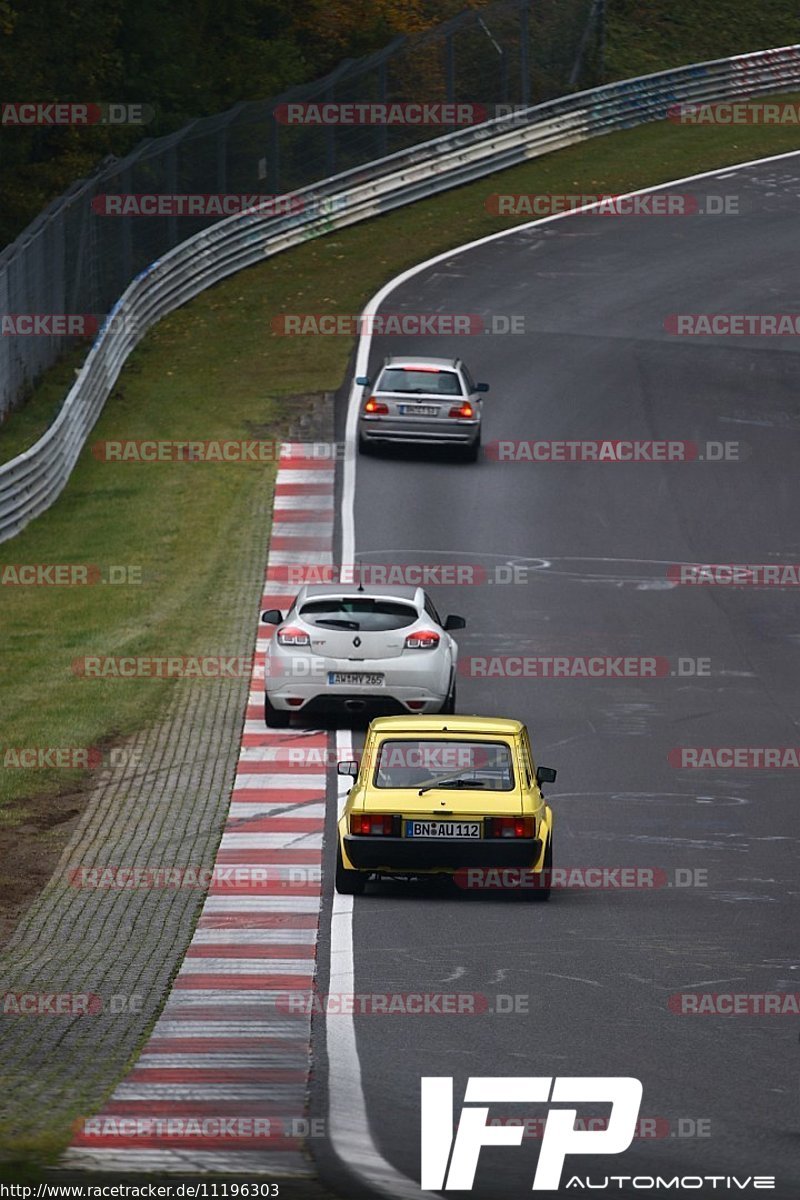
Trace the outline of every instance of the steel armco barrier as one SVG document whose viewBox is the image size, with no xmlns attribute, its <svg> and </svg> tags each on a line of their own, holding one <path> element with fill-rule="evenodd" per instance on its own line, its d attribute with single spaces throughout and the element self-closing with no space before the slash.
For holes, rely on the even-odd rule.
<svg viewBox="0 0 800 1200">
<path fill-rule="evenodd" d="M 619 82 L 552 101 L 452 133 L 292 193 L 300 209 L 280 216 L 252 211 L 229 217 L 183 242 L 132 280 L 102 327 L 55 421 L 31 448 L 0 468 L 0 542 L 11 538 L 51 505 L 61 492 L 130 352 L 157 321 L 221 279 L 303 241 L 598 135 L 666 117 L 670 106 L 684 102 L 709 102 L 780 92 L 800 83 L 800 44 L 690 66 Z"/>
</svg>

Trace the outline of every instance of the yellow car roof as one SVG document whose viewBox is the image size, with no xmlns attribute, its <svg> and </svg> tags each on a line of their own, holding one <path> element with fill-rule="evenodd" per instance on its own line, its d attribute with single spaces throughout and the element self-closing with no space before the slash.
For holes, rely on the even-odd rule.
<svg viewBox="0 0 800 1200">
<path fill-rule="evenodd" d="M 438 732 L 475 735 L 482 734 L 513 736 L 518 734 L 524 729 L 524 725 L 520 720 L 494 717 L 437 714 L 439 715 L 382 717 L 374 719 L 369 725 L 369 732 L 384 734 L 409 734 L 428 735 Z"/>
</svg>

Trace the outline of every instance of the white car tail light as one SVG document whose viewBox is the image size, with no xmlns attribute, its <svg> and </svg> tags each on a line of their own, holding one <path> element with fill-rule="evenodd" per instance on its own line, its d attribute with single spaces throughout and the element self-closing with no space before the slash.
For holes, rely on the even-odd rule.
<svg viewBox="0 0 800 1200">
<path fill-rule="evenodd" d="M 282 646 L 310 646 L 310 638 L 308 633 L 297 627 L 287 626 L 277 631 L 277 643 Z"/>
<path fill-rule="evenodd" d="M 437 632 L 430 630 L 422 630 L 407 636 L 405 640 L 405 647 L 408 649 L 436 649 L 440 641 L 440 636 Z"/>
</svg>

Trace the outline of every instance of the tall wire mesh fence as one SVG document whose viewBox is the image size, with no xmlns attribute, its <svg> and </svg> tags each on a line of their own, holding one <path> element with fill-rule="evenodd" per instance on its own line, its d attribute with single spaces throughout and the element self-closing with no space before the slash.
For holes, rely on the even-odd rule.
<svg viewBox="0 0 800 1200">
<path fill-rule="evenodd" d="M 41 374 L 75 343 L 75 328 L 90 336 L 134 277 L 172 247 L 227 214 L 208 202 L 193 200 L 200 210 L 186 216 L 187 197 L 226 197 L 229 206 L 240 198 L 278 196 L 449 132 L 459 124 L 483 121 L 504 111 L 497 106 L 527 106 L 601 82 L 602 0 L 502 0 L 486 7 L 465 12 L 427 33 L 398 38 L 381 51 L 359 60 L 346 60 L 326 77 L 265 101 L 242 103 L 220 115 L 196 120 L 173 134 L 144 141 L 126 158 L 106 160 L 92 177 L 76 183 L 52 204 L 0 255 L 0 421 L 27 396 Z M 415 105 L 446 106 L 432 109 L 436 121 L 457 117 L 451 124 L 418 123 Z M 386 106 L 351 124 L 345 105 Z M 75 315 L 73 325 L 47 319 L 64 314 Z M 162 197 L 160 214 L 152 197 Z"/>
</svg>

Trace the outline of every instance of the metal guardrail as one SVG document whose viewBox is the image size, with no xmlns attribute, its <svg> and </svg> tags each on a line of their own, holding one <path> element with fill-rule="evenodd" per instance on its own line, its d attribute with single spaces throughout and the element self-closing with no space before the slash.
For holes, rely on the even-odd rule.
<svg viewBox="0 0 800 1200">
<path fill-rule="evenodd" d="M 51 505 L 61 492 L 130 352 L 159 319 L 225 277 L 312 238 L 598 135 L 665 118 L 672 104 L 726 100 L 779 92 L 800 84 L 800 44 L 690 66 L 615 83 L 546 103 L 449 134 L 291 193 L 296 210 L 282 216 L 252 211 L 227 218 L 183 242 L 137 276 L 122 295 L 96 339 L 55 421 L 31 448 L 0 468 L 0 542 L 11 538 Z"/>
</svg>

